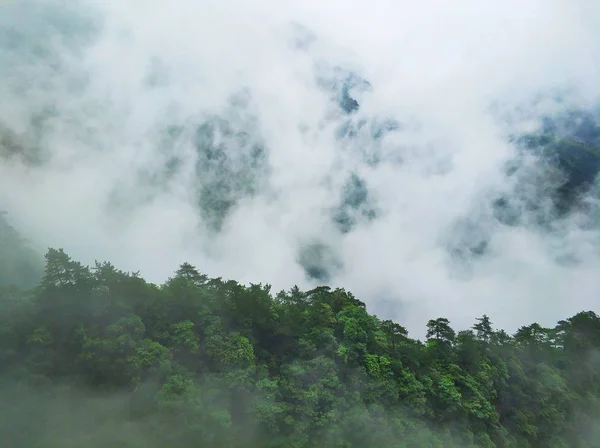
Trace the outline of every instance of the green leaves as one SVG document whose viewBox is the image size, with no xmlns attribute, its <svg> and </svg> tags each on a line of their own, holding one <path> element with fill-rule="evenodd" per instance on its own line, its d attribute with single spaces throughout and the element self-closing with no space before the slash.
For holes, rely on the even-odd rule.
<svg viewBox="0 0 600 448">
<path fill-rule="evenodd" d="M 194 330 L 195 324 L 188 320 L 186 320 L 172 325 L 169 333 L 170 345 L 176 350 L 186 349 L 193 353 L 198 353 L 200 347 L 200 343 L 198 335 Z"/>
<path fill-rule="evenodd" d="M 251 365 L 254 361 L 254 350 L 248 339 L 242 336 L 238 333 L 233 332 L 224 336 L 218 334 L 209 336 L 205 341 L 206 350 L 209 356 L 221 365 L 242 366 Z"/>
<path fill-rule="evenodd" d="M 91 281 L 91 274 L 89 268 L 78 262 L 73 261 L 62 249 L 53 249 L 51 247 L 45 255 L 46 265 L 41 285 L 47 288 L 51 287 L 78 286 L 83 285 Z"/>
<path fill-rule="evenodd" d="M 122 273 L 109 263 L 96 263 L 93 270 L 72 260 L 63 250 L 48 250 L 45 274 L 40 286 L 28 294 L 12 289 L 0 290 L 0 356 L 4 373 L 38 389 L 76 385 L 103 394 L 119 392 L 129 409 L 110 421 L 112 425 L 143 421 L 154 446 L 238 448 L 323 447 L 349 448 L 496 447 L 594 446 L 599 431 L 595 416 L 600 415 L 600 319 L 593 311 L 582 312 L 549 329 L 536 324 L 521 327 L 513 337 L 501 330 L 494 330 L 488 315 L 477 319 L 472 328 L 456 332 L 445 317 L 427 321 L 427 343 L 412 340 L 403 326 L 368 314 L 365 304 L 344 290 L 321 287 L 304 292 L 295 287 L 272 297 L 269 286 L 210 279 L 185 262 L 163 286 L 148 284 L 136 274 Z"/>
</svg>

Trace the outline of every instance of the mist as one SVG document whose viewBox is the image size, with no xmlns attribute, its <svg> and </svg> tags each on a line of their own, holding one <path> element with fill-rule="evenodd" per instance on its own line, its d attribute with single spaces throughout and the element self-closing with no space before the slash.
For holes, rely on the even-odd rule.
<svg viewBox="0 0 600 448">
<path fill-rule="evenodd" d="M 485 312 L 498 327 L 511 331 L 527 323 L 553 324 L 564 316 L 597 307 L 600 288 L 600 230 L 595 219 L 599 198 L 592 188 L 580 198 L 583 205 L 559 214 L 548 200 L 561 183 L 560 174 L 534 154 L 523 153 L 513 136 L 540 131 L 548 119 L 558 120 L 571 110 L 597 111 L 600 100 L 600 4 L 591 0 L 507 1 L 493 5 L 472 0 L 415 2 L 368 1 L 343 2 L 206 1 L 202 2 L 13 0 L 0 3 L 0 208 L 39 251 L 57 246 L 84 263 L 107 259 L 123 270 L 138 271 L 151 282 L 162 282 L 185 260 L 209 275 L 272 284 L 274 289 L 305 288 L 324 283 L 349 289 L 376 314 L 397 320 L 419 336 L 427 320 L 444 315 L 457 328 L 466 328 Z M 512 219 L 498 213 L 497 201 L 510 205 Z"/>
</svg>

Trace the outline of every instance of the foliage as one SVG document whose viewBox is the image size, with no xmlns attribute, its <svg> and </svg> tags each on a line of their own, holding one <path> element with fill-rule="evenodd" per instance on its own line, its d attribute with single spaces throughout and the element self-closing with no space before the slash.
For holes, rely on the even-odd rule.
<svg viewBox="0 0 600 448">
<path fill-rule="evenodd" d="M 282 447 L 391 448 L 428 447 L 598 447 L 600 406 L 600 317 L 591 311 L 582 312 L 547 329 L 536 323 L 520 328 L 513 337 L 493 327 L 488 315 L 478 319 L 470 330 L 456 332 L 445 317 L 427 322 L 427 341 L 413 340 L 400 324 L 368 314 L 365 304 L 345 290 L 322 287 L 303 292 L 296 287 L 272 296 L 269 285 L 245 285 L 208 277 L 186 262 L 161 286 L 147 283 L 135 273 L 125 273 L 104 262 L 90 268 L 72 260 L 63 250 L 49 249 L 41 283 L 34 290 L 5 289 L 0 296 L 0 354 L 2 411 L 12 426 L 32 427 L 17 434 L 2 424 L 11 446 L 76 446 L 237 447 L 270 448 Z M 81 417 L 68 410 L 81 409 L 82 397 L 97 404 L 94 423 L 76 424 Z M 106 405 L 117 396 L 119 404 L 108 413 Z M 90 442 L 81 428 L 100 437 Z M 40 427 L 35 420 L 55 422 Z"/>
</svg>

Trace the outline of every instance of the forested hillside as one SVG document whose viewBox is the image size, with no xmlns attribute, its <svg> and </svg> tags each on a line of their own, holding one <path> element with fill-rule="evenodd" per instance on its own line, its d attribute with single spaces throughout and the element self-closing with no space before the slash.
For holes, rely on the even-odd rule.
<svg viewBox="0 0 600 448">
<path fill-rule="evenodd" d="M 22 288 L 29 288 L 36 285 L 41 279 L 43 272 L 43 265 L 42 254 L 37 254 L 19 234 L 17 230 L 6 220 L 6 212 L 0 211 L 0 287 L 15 286 Z"/>
<path fill-rule="evenodd" d="M 356 0 L 352 2 L 44 0 L 0 0 L 0 431 L 1 448 L 600 448 L 600 37 L 600 0 L 410 2 Z"/>
<path fill-rule="evenodd" d="M 268 285 L 244 285 L 219 278 L 208 278 L 189 264 L 182 264 L 173 277 L 161 285 L 148 284 L 138 274 L 122 272 L 106 262 L 87 267 L 71 259 L 63 250 L 48 250 L 44 278 L 35 290 L 5 288 L 0 296 L 1 440 L 5 447 L 249 447 L 254 448 L 297 447 L 381 448 L 436 447 L 551 447 L 588 448 L 600 446 L 600 317 L 588 310 L 559 322 L 553 329 L 534 324 L 520 328 L 513 336 L 495 328 L 485 314 L 469 330 L 455 331 L 444 316 L 428 321 L 426 341 L 412 340 L 401 324 L 371 316 L 363 303 L 346 290 L 321 287 L 305 292 L 295 288 L 274 294 Z"/>
</svg>

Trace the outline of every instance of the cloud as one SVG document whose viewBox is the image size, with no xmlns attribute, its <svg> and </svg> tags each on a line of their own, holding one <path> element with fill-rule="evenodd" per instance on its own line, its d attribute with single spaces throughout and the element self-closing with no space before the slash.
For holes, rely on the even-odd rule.
<svg viewBox="0 0 600 448">
<path fill-rule="evenodd" d="M 308 287 L 323 281 L 350 289 L 376 312 L 397 319 L 419 336 L 428 318 L 447 316 L 456 328 L 466 328 L 483 312 L 508 331 L 535 321 L 549 325 L 566 316 L 596 306 L 600 288 L 597 226 L 583 225 L 587 211 L 560 218 L 542 206 L 552 179 L 544 165 L 525 157 L 516 176 L 506 176 L 506 163 L 519 155 L 508 136 L 539 128 L 541 117 L 574 107 L 597 107 L 600 93 L 600 10 L 593 0 L 507 1 L 493 5 L 472 0 L 415 2 L 368 1 L 340 2 L 209 1 L 205 2 L 103 1 L 15 0 L 0 6 L 0 59 L 11 62 L 0 69 L 0 120 L 5 156 L 0 163 L 0 204 L 39 247 L 61 247 L 78 260 L 109 259 L 122 269 L 137 270 L 153 281 L 162 282 L 184 260 L 210 275 L 274 284 L 274 288 Z M 517 226 L 500 220 L 493 202 L 502 196 L 521 217 Z M 365 192 L 350 195 L 349 185 L 359 185 Z M 344 214 L 346 231 L 340 231 L 340 212 Z"/>
</svg>

